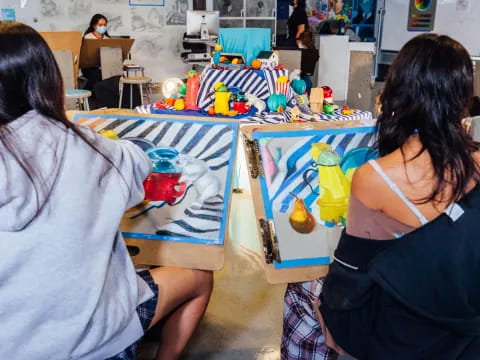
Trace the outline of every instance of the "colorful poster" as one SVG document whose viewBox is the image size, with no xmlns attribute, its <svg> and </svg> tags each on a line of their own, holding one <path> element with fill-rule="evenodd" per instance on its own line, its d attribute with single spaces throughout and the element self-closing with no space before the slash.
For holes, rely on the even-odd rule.
<svg viewBox="0 0 480 360">
<path fill-rule="evenodd" d="M 427 32 L 433 30 L 434 26 L 436 7 L 436 0 L 410 0 L 409 14 L 408 21 L 408 31 L 422 31 Z"/>
</svg>

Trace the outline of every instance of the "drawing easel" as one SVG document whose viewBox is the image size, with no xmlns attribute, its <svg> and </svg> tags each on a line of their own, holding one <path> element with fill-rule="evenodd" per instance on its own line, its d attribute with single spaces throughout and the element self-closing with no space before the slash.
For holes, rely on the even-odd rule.
<svg viewBox="0 0 480 360">
<path fill-rule="evenodd" d="M 80 58 L 80 68 L 100 67 L 100 48 L 107 47 L 122 48 L 122 60 L 126 59 L 134 42 L 134 39 L 126 39 L 121 38 L 117 39 L 84 39 L 81 45 Z"/>
</svg>

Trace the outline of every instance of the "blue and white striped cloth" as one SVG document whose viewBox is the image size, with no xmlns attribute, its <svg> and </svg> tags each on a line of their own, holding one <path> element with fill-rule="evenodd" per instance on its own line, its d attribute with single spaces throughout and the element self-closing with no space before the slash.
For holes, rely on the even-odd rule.
<svg viewBox="0 0 480 360">
<path fill-rule="evenodd" d="M 185 123 L 172 121 L 156 121 L 143 118 L 120 119 L 113 117 L 98 117 L 91 115 L 86 115 L 78 121 L 82 125 L 92 127 L 95 131 L 106 130 L 114 130 L 120 138 L 129 138 L 133 137 L 146 139 L 152 142 L 157 146 L 165 146 L 174 148 L 180 153 L 186 154 L 206 162 L 211 171 L 215 172 L 232 164 L 232 142 L 236 136 L 233 126 L 224 124 Z M 207 200 L 200 209 L 189 207 L 181 212 L 175 211 L 175 205 L 181 203 L 190 192 L 194 190 L 192 185 L 188 184 L 186 192 L 169 208 L 170 221 L 166 224 L 158 226 L 156 234 L 146 234 L 145 238 L 149 238 L 153 235 L 180 236 L 201 239 L 210 244 L 223 244 L 224 238 L 220 233 L 221 223 L 226 221 L 227 211 L 224 205 L 225 177 L 221 181 L 224 187 L 217 197 Z M 161 201 L 155 202 L 151 201 L 145 206 L 159 209 L 167 205 Z M 143 209 L 133 212 L 129 212 L 127 216 L 131 219 L 140 214 Z M 134 237 L 142 237 L 141 233 Z"/>
<path fill-rule="evenodd" d="M 214 86 L 216 82 L 223 82 L 228 88 L 235 87 L 241 89 L 243 92 L 252 94 L 263 100 L 267 100 L 270 94 L 275 93 L 275 85 L 277 78 L 284 75 L 288 77 L 288 70 L 285 69 L 277 70 L 222 70 L 206 68 L 202 75 L 197 104 L 202 109 L 207 109 L 213 104 Z"/>
</svg>

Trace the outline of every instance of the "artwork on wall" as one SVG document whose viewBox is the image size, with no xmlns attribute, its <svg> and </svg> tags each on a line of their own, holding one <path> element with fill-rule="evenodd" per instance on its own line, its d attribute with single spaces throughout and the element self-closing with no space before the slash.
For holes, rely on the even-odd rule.
<svg viewBox="0 0 480 360">
<path fill-rule="evenodd" d="M 240 17 L 242 13 L 243 9 L 243 1 L 223 0 L 213 0 L 213 9 L 216 10 L 220 11 L 220 16 L 223 17 Z"/>
<path fill-rule="evenodd" d="M 275 5 L 273 0 L 260 0 L 256 1 L 247 1 L 246 5 L 246 9 L 247 17 L 270 17 L 274 16 L 274 11 Z"/>
<path fill-rule="evenodd" d="M 135 55 L 136 62 L 140 53 L 141 58 L 144 60 L 152 59 L 156 61 L 156 59 L 160 57 L 164 49 L 163 37 L 159 35 L 151 36 L 141 36 L 137 37 L 133 46 L 132 51 Z"/>
<path fill-rule="evenodd" d="M 68 14 L 70 18 L 74 18 L 76 19 L 80 17 L 83 17 L 89 20 L 92 15 L 92 0 L 69 0 L 68 3 Z"/>
<path fill-rule="evenodd" d="M 165 19 L 164 14 L 157 8 L 131 8 L 131 27 L 133 32 L 147 32 L 151 31 L 156 32 L 163 29 L 165 25 Z"/>
<path fill-rule="evenodd" d="M 129 0 L 129 5 L 132 6 L 165 6 L 165 1 L 163 0 Z"/>
<path fill-rule="evenodd" d="M 167 25 L 185 25 L 186 23 L 186 13 L 188 9 L 188 1 L 186 0 L 177 0 L 172 3 L 172 6 L 167 15 L 167 22 L 166 20 Z"/>
<path fill-rule="evenodd" d="M 410 0 L 408 23 L 407 27 L 408 31 L 422 31 L 424 32 L 433 31 L 434 26 L 435 22 L 436 5 L 436 0 Z"/>
<path fill-rule="evenodd" d="M 52 17 L 57 16 L 61 13 L 60 12 L 59 6 L 56 1 L 52 0 L 42 0 L 40 1 L 41 9 L 41 15 L 47 17 Z"/>
<path fill-rule="evenodd" d="M 162 118 L 132 117 L 85 115 L 79 114 L 75 120 L 77 124 L 89 126 L 98 132 L 102 130 L 113 130 L 121 139 L 126 139 L 141 147 L 152 160 L 153 167 L 151 173 L 144 182 L 145 200 L 125 213 L 120 226 L 125 237 L 148 240 L 160 240 L 201 244 L 223 245 L 225 236 L 228 211 L 231 194 L 231 185 L 238 127 L 236 122 L 220 122 Z"/>
</svg>

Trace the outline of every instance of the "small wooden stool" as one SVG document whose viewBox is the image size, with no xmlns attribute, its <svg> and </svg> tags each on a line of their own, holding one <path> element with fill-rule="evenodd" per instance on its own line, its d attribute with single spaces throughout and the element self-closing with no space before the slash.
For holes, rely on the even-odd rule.
<svg viewBox="0 0 480 360">
<path fill-rule="evenodd" d="M 120 91 L 119 104 L 119 108 L 123 107 L 122 106 L 123 94 L 124 84 L 130 84 L 130 108 L 134 107 L 133 106 L 133 85 L 137 85 L 139 87 L 141 104 L 142 105 L 144 104 L 143 99 L 143 85 L 146 85 L 147 94 L 146 95 L 148 103 L 150 103 L 150 88 L 151 78 L 142 76 L 143 77 L 121 77 L 119 83 Z"/>
<path fill-rule="evenodd" d="M 89 105 L 88 98 L 92 95 L 91 91 L 82 89 L 69 89 L 65 91 L 65 97 L 68 99 L 76 100 L 76 103 L 79 110 L 83 110 L 88 111 L 90 110 Z"/>
</svg>

